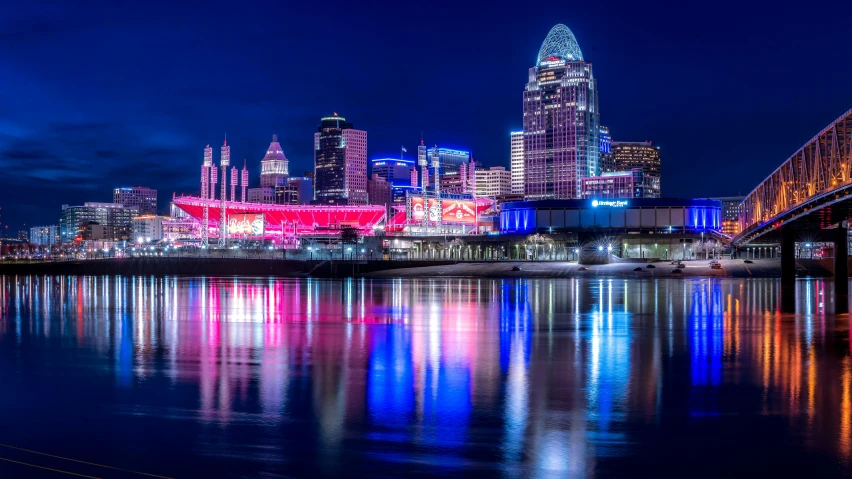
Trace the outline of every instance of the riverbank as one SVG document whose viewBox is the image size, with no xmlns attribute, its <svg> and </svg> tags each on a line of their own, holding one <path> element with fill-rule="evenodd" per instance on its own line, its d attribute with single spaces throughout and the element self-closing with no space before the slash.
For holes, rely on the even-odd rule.
<svg viewBox="0 0 852 479">
<path fill-rule="evenodd" d="M 154 258 L 132 258 L 51 262 L 0 262 L 0 275 L 121 275 L 249 276 L 338 278 L 353 277 L 386 278 L 450 277 L 515 278 L 605 277 L 673 278 L 678 277 L 727 277 L 738 278 L 761 277 L 780 277 L 780 259 L 762 259 L 747 263 L 743 260 L 721 260 L 722 269 L 711 269 L 708 260 L 686 261 L 680 273 L 675 273 L 676 266 L 666 262 L 641 263 L 625 262 L 597 265 L 579 265 L 575 262 L 510 262 L 410 261 L 406 260 L 382 261 L 301 260 L 187 257 L 158 257 Z M 832 277 L 831 260 L 797 260 L 798 276 L 819 277 Z M 520 271 L 512 270 L 516 265 Z"/>
<path fill-rule="evenodd" d="M 708 260 L 685 261 L 680 273 L 673 272 L 677 267 L 667 262 L 643 263 L 616 263 L 597 265 L 579 265 L 575 262 L 511 262 L 489 263 L 462 263 L 423 267 L 414 267 L 403 269 L 391 269 L 370 273 L 363 276 L 374 278 L 454 277 L 519 278 L 529 277 L 542 278 L 573 277 L 620 277 L 653 278 L 700 277 L 762 278 L 771 277 L 780 277 L 780 259 L 762 259 L 747 263 L 742 259 L 735 260 L 721 260 L 722 269 L 712 269 Z M 800 276 L 815 277 L 832 277 L 830 262 L 811 260 L 799 260 L 797 264 Z M 515 266 L 519 267 L 521 271 L 512 271 Z M 642 267 L 642 271 L 633 271 L 638 267 Z"/>
</svg>

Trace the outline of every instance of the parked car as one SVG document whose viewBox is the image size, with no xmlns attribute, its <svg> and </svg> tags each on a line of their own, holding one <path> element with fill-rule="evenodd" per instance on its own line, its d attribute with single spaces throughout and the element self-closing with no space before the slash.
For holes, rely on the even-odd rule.
<svg viewBox="0 0 852 479">
<path fill-rule="evenodd" d="M 632 271 L 637 272 L 641 272 L 645 270 L 641 267 L 637 267 Z"/>
<path fill-rule="evenodd" d="M 656 266 L 652 264 L 649 264 L 645 267 L 648 268 L 652 268 L 650 269 L 656 268 Z"/>
<path fill-rule="evenodd" d="M 719 263 L 715 263 L 711 265 L 711 269 L 722 269 L 722 265 Z"/>
</svg>

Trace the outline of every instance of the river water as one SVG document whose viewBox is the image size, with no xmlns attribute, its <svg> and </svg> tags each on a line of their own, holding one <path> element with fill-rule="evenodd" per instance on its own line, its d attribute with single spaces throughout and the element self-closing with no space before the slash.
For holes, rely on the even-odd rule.
<svg viewBox="0 0 852 479">
<path fill-rule="evenodd" d="M 780 283 L 773 279 L 674 279 L 670 280 L 544 279 L 297 280 L 261 278 L 0 277 L 0 477 L 63 477 L 57 470 L 95 477 L 141 477 L 135 471 L 169 477 L 638 477 L 840 476 L 852 473 L 852 371 L 848 315 L 833 316 L 831 282 L 797 281 L 797 314 L 780 314 Z"/>
</svg>

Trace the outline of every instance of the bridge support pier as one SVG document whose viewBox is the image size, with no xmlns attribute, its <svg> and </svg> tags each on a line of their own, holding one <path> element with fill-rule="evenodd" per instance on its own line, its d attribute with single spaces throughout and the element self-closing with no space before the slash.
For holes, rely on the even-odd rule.
<svg viewBox="0 0 852 479">
<path fill-rule="evenodd" d="M 849 286 L 848 269 L 848 243 L 847 228 L 843 224 L 834 230 L 834 281 L 835 313 L 840 314 L 849 313 L 849 301 L 848 290 Z"/>
<path fill-rule="evenodd" d="M 780 243 L 781 255 L 781 313 L 791 313 L 795 312 L 795 275 L 796 271 L 795 256 L 795 248 L 796 232 L 791 227 L 781 229 L 780 233 L 781 239 Z"/>
</svg>

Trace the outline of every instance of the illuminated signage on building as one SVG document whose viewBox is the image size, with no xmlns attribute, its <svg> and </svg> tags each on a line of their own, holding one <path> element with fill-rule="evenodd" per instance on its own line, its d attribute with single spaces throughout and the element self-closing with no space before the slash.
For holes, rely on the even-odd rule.
<svg viewBox="0 0 852 479">
<path fill-rule="evenodd" d="M 237 214 L 230 214 L 228 218 L 228 230 L 229 234 L 242 235 L 262 235 L 264 230 L 264 215 L 261 213 L 241 213 Z"/>
<path fill-rule="evenodd" d="M 477 215 L 475 210 L 476 206 L 475 202 L 473 201 L 444 200 L 442 211 L 442 223 L 475 224 Z"/>
<path fill-rule="evenodd" d="M 591 204 L 593 208 L 594 207 L 604 206 L 607 207 L 625 207 L 628 205 L 628 201 L 624 200 L 592 200 Z"/>
<path fill-rule="evenodd" d="M 563 66 L 566 64 L 566 60 L 558 56 L 549 56 L 542 60 L 539 64 L 539 66 L 546 67 Z"/>
</svg>

